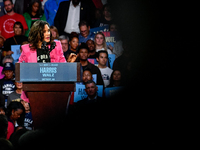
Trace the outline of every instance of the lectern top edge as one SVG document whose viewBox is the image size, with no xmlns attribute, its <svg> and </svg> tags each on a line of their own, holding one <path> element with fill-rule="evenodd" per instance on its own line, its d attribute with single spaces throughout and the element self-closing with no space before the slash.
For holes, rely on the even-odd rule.
<svg viewBox="0 0 200 150">
<path fill-rule="evenodd" d="M 15 79 L 16 81 L 25 82 L 80 82 L 81 80 L 81 66 L 80 62 L 75 62 L 77 63 L 15 63 Z"/>
</svg>

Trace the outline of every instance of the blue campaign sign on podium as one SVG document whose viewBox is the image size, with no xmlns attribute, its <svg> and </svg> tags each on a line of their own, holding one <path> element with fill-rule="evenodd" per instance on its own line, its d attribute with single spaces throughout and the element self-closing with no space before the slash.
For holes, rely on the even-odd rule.
<svg viewBox="0 0 200 150">
<path fill-rule="evenodd" d="M 76 83 L 76 92 L 74 92 L 74 102 L 76 102 L 83 99 L 87 97 L 87 94 L 84 89 L 85 89 L 85 85 L 84 85 L 80 83 Z M 98 89 L 97 94 L 100 98 L 101 97 L 103 96 L 103 85 L 97 85 Z"/>
</svg>

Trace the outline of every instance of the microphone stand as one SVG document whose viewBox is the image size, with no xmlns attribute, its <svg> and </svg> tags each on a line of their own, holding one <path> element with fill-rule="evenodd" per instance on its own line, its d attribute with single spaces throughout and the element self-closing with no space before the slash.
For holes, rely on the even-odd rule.
<svg viewBox="0 0 200 150">
<path fill-rule="evenodd" d="M 55 48 L 56 44 L 55 42 L 52 42 L 50 47 L 49 49 L 46 41 L 43 41 L 41 47 L 41 49 L 47 51 L 48 59 L 49 57 L 49 63 L 50 61 L 50 52 Z"/>
</svg>

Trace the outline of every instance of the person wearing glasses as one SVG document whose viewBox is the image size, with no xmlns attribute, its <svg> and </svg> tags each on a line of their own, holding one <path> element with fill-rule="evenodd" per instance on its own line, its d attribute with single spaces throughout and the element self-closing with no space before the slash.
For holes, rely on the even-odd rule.
<svg viewBox="0 0 200 150">
<path fill-rule="evenodd" d="M 91 32 L 90 31 L 90 27 L 87 21 L 83 20 L 81 22 L 80 20 L 79 27 L 80 31 L 79 38 L 79 46 L 81 42 L 82 43 L 85 43 L 89 40 L 93 40 L 94 41 L 95 34 Z"/>
</svg>

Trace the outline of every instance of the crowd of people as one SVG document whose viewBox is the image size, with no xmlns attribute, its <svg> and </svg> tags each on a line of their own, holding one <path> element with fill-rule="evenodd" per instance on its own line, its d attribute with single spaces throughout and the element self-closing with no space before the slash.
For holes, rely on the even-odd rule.
<svg viewBox="0 0 200 150">
<path fill-rule="evenodd" d="M 76 103 L 74 102 L 73 95 L 75 93 L 71 93 L 70 105 L 68 111 L 69 114 L 74 114 L 80 105 L 86 105 L 92 103 L 99 103 L 104 98 L 97 96 L 98 90 L 97 85 L 103 86 L 103 89 L 113 87 L 121 87 L 129 80 L 130 76 L 125 77 L 124 72 L 128 76 L 131 65 L 131 58 L 126 49 L 122 47 L 122 41 L 117 42 L 115 46 L 107 45 L 106 42 L 106 38 L 103 32 L 94 33 L 90 31 L 91 28 L 95 28 L 107 26 L 111 32 L 112 31 L 117 32 L 117 27 L 112 16 L 109 3 L 105 0 L 90 1 L 72 0 L 49 0 L 41 2 L 40 0 L 24 0 L 20 7 L 19 6 L 20 1 L 5 0 L 3 1 L 5 13 L 0 18 L 0 72 L 1 70 L 0 79 L 0 138 L 4 138 L 11 141 L 10 146 L 18 146 L 15 139 L 29 130 L 34 130 L 34 122 L 32 118 L 30 103 L 23 89 L 23 83 L 21 82 L 15 81 L 15 62 L 40 62 L 44 63 L 53 62 L 80 62 L 82 71 L 81 84 L 85 84 L 85 91 L 87 94 L 87 98 L 81 99 Z M 42 51 L 43 40 L 52 43 L 56 43 L 55 51 L 52 51 L 49 55 L 47 51 Z M 11 56 L 17 53 L 12 50 L 12 45 L 20 45 L 20 57 L 16 60 Z M 109 59 L 110 54 L 114 54 L 115 58 L 112 68 Z M 91 63 L 88 59 L 94 59 L 97 63 L 96 65 Z M 29 52 L 34 49 L 34 54 Z M 124 57 L 126 61 L 124 63 Z M 104 93 L 102 96 L 105 97 Z"/>
<path fill-rule="evenodd" d="M 194 3 L 182 2 L 149 1 L 111 0 L 68 0 L 0 0 L 0 122 L 0 149 L 13 149 L 28 150 L 58 148 L 89 148 L 108 148 L 112 149 L 117 148 L 127 149 L 136 146 L 148 148 L 163 147 L 185 146 L 188 142 L 183 134 L 182 130 L 178 132 L 184 124 L 175 125 L 180 119 L 180 115 L 186 107 L 180 107 L 181 102 L 177 101 L 183 95 L 186 99 L 191 93 L 187 91 L 187 87 L 191 81 L 186 71 L 191 66 L 178 59 L 180 54 L 184 54 L 183 49 L 191 50 L 197 49 L 196 45 L 197 38 L 193 35 L 196 31 L 195 24 L 197 7 Z M 31 105 L 25 91 L 23 91 L 23 83 L 15 82 L 15 64 L 17 62 L 80 62 L 82 66 L 81 83 L 75 83 L 85 87 L 84 91 L 87 96 L 74 103 L 75 91 L 70 94 L 68 113 L 60 122 L 55 121 L 55 126 L 48 124 L 48 131 L 34 129 L 34 121 L 31 116 Z M 103 90 L 122 86 L 125 85 L 125 90 L 113 99 L 105 99 L 99 96 L 99 86 L 103 86 Z M 111 32 L 115 31 L 120 32 L 120 39 L 112 46 L 106 43 L 105 32 L 94 32 L 95 28 L 107 29 Z M 52 44 L 56 43 L 56 47 L 50 54 L 42 49 L 43 41 Z M 115 55 L 114 63 L 110 64 L 110 55 Z M 18 53 L 13 45 L 21 47 Z M 21 54 L 18 61 L 15 54 Z M 95 59 L 95 66 L 90 59 Z M 56 113 L 56 107 L 51 113 Z"/>
</svg>

